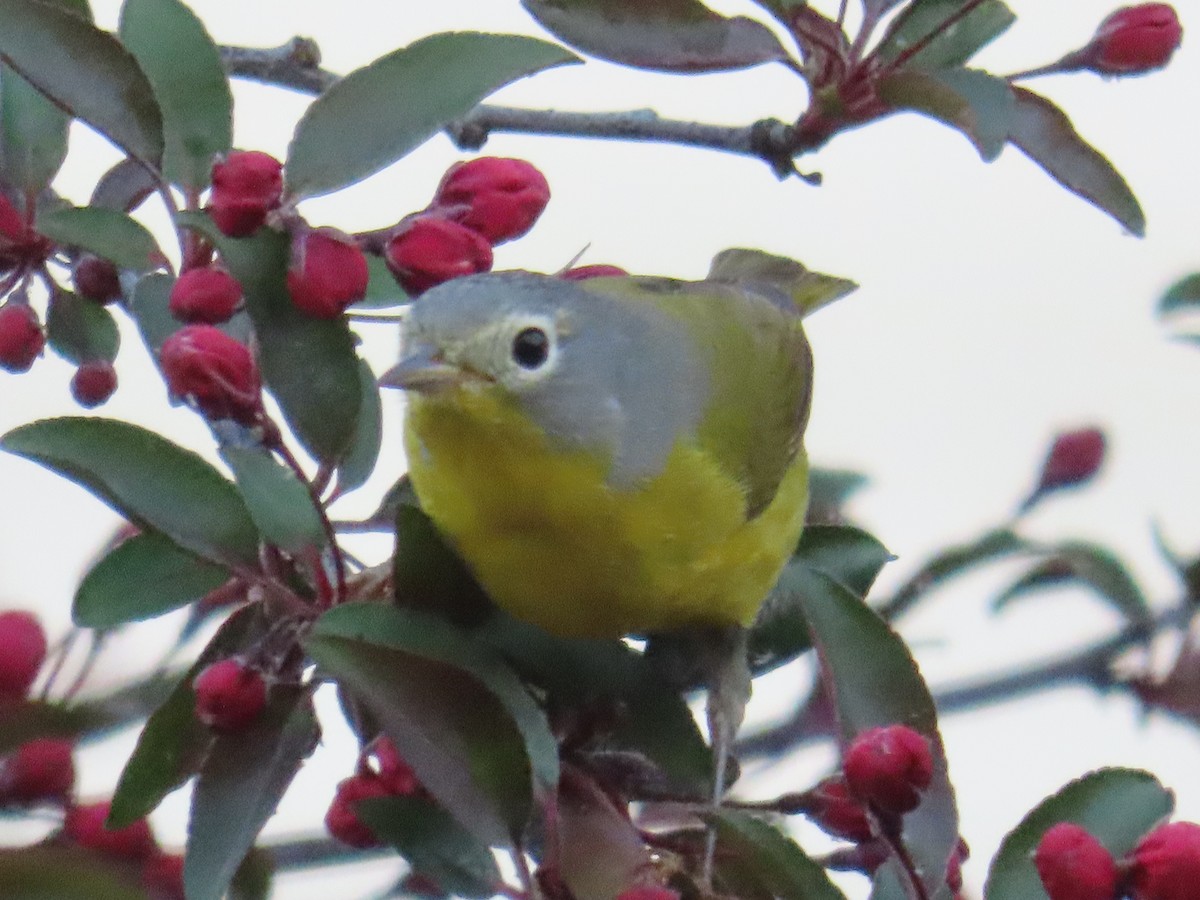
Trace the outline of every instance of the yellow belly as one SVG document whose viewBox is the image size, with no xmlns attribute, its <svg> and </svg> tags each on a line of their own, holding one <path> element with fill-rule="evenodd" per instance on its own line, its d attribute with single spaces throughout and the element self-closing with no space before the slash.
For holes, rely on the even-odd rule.
<svg viewBox="0 0 1200 900">
<path fill-rule="evenodd" d="M 618 491 L 604 483 L 604 462 L 586 454 L 552 449 L 539 429 L 486 391 L 455 390 L 451 395 L 410 396 L 405 437 L 412 483 L 427 513 L 455 546 L 494 601 L 516 617 L 559 635 L 599 637 L 668 630 L 691 625 L 746 624 L 753 618 L 799 539 L 807 500 L 807 463 L 802 451 L 783 480 L 773 502 L 753 520 L 745 520 L 743 490 L 696 445 L 677 444 L 660 474 L 631 490 Z"/>
</svg>

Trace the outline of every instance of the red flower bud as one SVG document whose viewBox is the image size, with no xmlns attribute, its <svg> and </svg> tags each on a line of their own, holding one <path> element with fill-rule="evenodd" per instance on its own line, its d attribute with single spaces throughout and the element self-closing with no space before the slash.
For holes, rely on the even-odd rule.
<svg viewBox="0 0 1200 900">
<path fill-rule="evenodd" d="M 435 195 L 432 208 L 482 235 L 493 245 L 522 236 L 532 227 L 547 205 L 550 195 L 549 185 L 540 171 L 527 161 L 507 158 L 482 157 L 454 164 L 444 175 Z"/>
<path fill-rule="evenodd" d="M 212 171 L 212 188 L 208 210 L 219 230 L 227 236 L 240 237 L 250 235 L 264 224 L 268 212 L 279 206 L 283 190 L 282 164 L 271 155 L 257 151 L 232 151 L 222 160 L 214 164 Z"/>
<path fill-rule="evenodd" d="M 105 360 L 91 360 L 79 366 L 72 378 L 70 386 L 72 394 L 77 403 L 86 408 L 93 408 L 102 404 L 108 400 L 116 389 L 118 381 L 116 372 L 112 364 Z"/>
<path fill-rule="evenodd" d="M 970 857 L 970 850 L 968 844 L 960 836 L 954 851 L 948 860 L 946 874 L 946 884 L 957 897 L 963 886 L 962 869 L 962 863 Z"/>
<path fill-rule="evenodd" d="M 30 804 L 45 800 L 62 801 L 66 799 L 74 786 L 75 774 L 73 759 L 73 743 L 60 739 L 38 738 L 21 745 L 0 767 L 0 802 Z"/>
<path fill-rule="evenodd" d="M 1090 43 L 1080 53 L 1082 67 L 1102 74 L 1121 75 L 1145 73 L 1165 66 L 1181 43 L 1182 27 L 1175 10 L 1171 5 L 1163 3 L 1145 3 L 1116 10 L 1102 21 Z"/>
<path fill-rule="evenodd" d="M 152 857 L 143 864 L 141 883 L 152 900 L 185 900 L 183 877 L 184 857 L 178 854 L 165 854 Z"/>
<path fill-rule="evenodd" d="M 154 837 L 146 820 L 142 818 L 122 828 L 110 830 L 104 826 L 111 807 L 110 802 L 99 802 L 94 804 L 72 807 L 67 811 L 64 822 L 64 832 L 67 838 L 82 847 L 108 855 L 124 859 L 143 861 L 157 854 L 157 847 Z"/>
<path fill-rule="evenodd" d="M 363 761 L 359 771 L 359 775 L 375 775 L 388 789 L 391 794 L 405 796 L 417 793 L 422 787 L 414 771 L 400 755 L 392 740 L 384 734 L 377 738 L 364 750 Z M 365 764 L 370 758 L 374 758 L 377 768 L 373 770 Z"/>
<path fill-rule="evenodd" d="M 1094 476 L 1102 464 L 1105 456 L 1106 440 L 1104 433 L 1098 428 L 1090 427 L 1058 434 L 1043 464 L 1038 485 L 1022 506 L 1022 510 L 1027 510 L 1043 496 L 1052 491 L 1086 482 Z"/>
<path fill-rule="evenodd" d="M 843 770 L 851 793 L 883 812 L 904 813 L 913 810 L 920 803 L 920 792 L 930 785 L 934 765 L 927 737 L 904 725 L 892 725 L 869 729 L 859 734 L 847 748 L 843 761 Z"/>
<path fill-rule="evenodd" d="M 1200 825 L 1190 822 L 1177 822 L 1160 826 L 1142 839 L 1135 849 L 1132 859 L 1133 900 L 1186 900 L 1196 896 L 1200 883 Z"/>
<path fill-rule="evenodd" d="M 188 402 L 211 420 L 230 418 L 243 424 L 253 424 L 261 410 L 260 379 L 256 364 L 248 347 L 212 326 L 199 324 L 184 326 L 164 342 L 159 352 L 159 360 L 171 394 Z"/>
<path fill-rule="evenodd" d="M 1045 890 L 1051 900 L 1113 900 L 1117 896 L 1118 870 L 1112 855 L 1096 838 L 1078 824 L 1061 822 L 1046 830 L 1034 853 L 1034 863 Z"/>
<path fill-rule="evenodd" d="M 115 265 L 108 260 L 89 254 L 82 254 L 75 264 L 72 275 L 74 287 L 81 296 L 99 303 L 107 303 L 119 299 L 122 294 L 118 271 Z"/>
<path fill-rule="evenodd" d="M 47 646 L 46 636 L 38 619 L 32 614 L 22 611 L 8 611 L 0 613 L 0 698 L 24 697 L 35 680 L 46 656 Z"/>
<path fill-rule="evenodd" d="M 241 283 L 225 270 L 216 266 L 206 266 L 188 270 L 182 274 L 172 287 L 169 297 L 169 307 L 172 314 L 182 321 L 218 324 L 229 320 L 242 300 L 243 293 Z"/>
<path fill-rule="evenodd" d="M 261 673 L 230 657 L 211 664 L 198 674 L 193 684 L 196 697 L 195 712 L 199 720 L 216 731 L 233 732 L 244 730 L 260 716 L 266 704 L 267 688 Z"/>
<path fill-rule="evenodd" d="M 626 276 L 630 273 L 616 266 L 605 264 L 594 264 L 571 268 L 559 273 L 559 277 L 567 280 L 578 281 L 601 277 L 617 277 Z"/>
<path fill-rule="evenodd" d="M 54 244 L 30 227 L 21 212 L 17 210 L 6 196 L 0 193 L 0 269 L 6 270 L 15 268 L 22 264 L 33 265 L 45 260 L 54 250 Z"/>
<path fill-rule="evenodd" d="M 293 302 L 301 311 L 313 317 L 326 319 L 338 317 L 347 307 L 363 298 L 367 288 L 369 273 L 365 256 L 356 244 L 332 231 L 318 230 L 309 232 L 293 243 L 291 264 L 287 274 L 287 286 Z"/>
<path fill-rule="evenodd" d="M 359 817 L 355 811 L 355 806 L 360 800 L 394 795 L 377 776 L 360 774 L 344 780 L 337 786 L 335 797 L 326 814 L 325 825 L 332 837 L 350 846 L 364 848 L 380 846 L 381 842 Z"/>
<path fill-rule="evenodd" d="M 857 843 L 869 840 L 873 837 L 872 825 L 862 804 L 852 796 L 845 779 L 840 776 L 833 776 L 822 781 L 804 795 L 804 812 L 820 827 L 829 834 Z"/>
<path fill-rule="evenodd" d="M 385 250 L 385 260 L 390 270 L 405 291 L 414 296 L 436 285 L 455 278 L 490 270 L 493 262 L 492 248 L 486 239 L 476 231 L 452 221 L 423 215 L 412 221 L 389 240 Z"/>
<path fill-rule="evenodd" d="M 29 305 L 10 301 L 0 308 L 0 367 L 12 373 L 21 373 L 29 370 L 36 359 L 41 353 L 45 344 L 45 337 L 36 313 Z"/>
</svg>

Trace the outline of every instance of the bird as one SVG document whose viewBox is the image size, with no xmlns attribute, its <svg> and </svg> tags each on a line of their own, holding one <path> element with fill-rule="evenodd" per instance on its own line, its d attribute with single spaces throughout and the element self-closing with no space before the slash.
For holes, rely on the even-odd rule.
<svg viewBox="0 0 1200 900">
<path fill-rule="evenodd" d="M 407 392 L 404 437 L 411 484 L 422 507 L 495 603 L 513 616 L 561 637 L 615 637 L 686 632 L 716 635 L 709 699 L 710 738 L 717 753 L 715 796 L 722 794 L 724 762 L 750 691 L 745 633 L 799 541 L 807 505 L 808 465 L 803 440 L 811 406 L 813 357 L 794 302 L 762 285 L 638 276 L 607 277 L 578 281 L 514 270 L 460 277 L 428 290 L 413 302 L 403 322 L 401 361 L 379 380 Z"/>
</svg>

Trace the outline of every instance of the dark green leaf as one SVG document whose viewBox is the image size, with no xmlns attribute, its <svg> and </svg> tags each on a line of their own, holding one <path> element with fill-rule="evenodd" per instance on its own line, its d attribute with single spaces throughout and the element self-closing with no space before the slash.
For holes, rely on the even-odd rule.
<svg viewBox="0 0 1200 900">
<path fill-rule="evenodd" d="M 156 354 L 165 340 L 183 325 L 174 317 L 169 308 L 169 297 L 176 278 L 162 273 L 153 273 L 140 278 L 134 289 L 130 305 L 132 313 L 145 344 L 152 354 Z"/>
<path fill-rule="evenodd" d="M 150 83 L 131 55 L 115 37 L 72 12 L 52 5 L 21 0 L 0 0 L 0 57 L 69 114 L 86 122 L 129 154 L 157 168 L 163 149 L 161 116 Z"/>
<path fill-rule="evenodd" d="M 102 175 L 95 185 L 88 206 L 109 209 L 130 213 L 159 188 L 155 174 L 138 161 L 131 158 L 125 158 L 113 166 Z"/>
<path fill-rule="evenodd" d="M 38 846 L 0 849 L 0 895 L 7 900 L 95 900 L 102 897 L 106 900 L 144 900 L 146 894 L 139 886 L 136 870 L 107 859 L 96 853 L 69 846 L 44 845 Z"/>
<path fill-rule="evenodd" d="M 271 691 L 266 709 L 257 721 L 242 731 L 219 736 L 214 742 L 198 778 L 193 795 L 184 870 L 184 880 L 188 900 L 221 900 L 266 821 L 270 818 L 304 760 L 314 751 L 319 733 L 308 690 L 304 688 L 277 684 Z"/>
<path fill-rule="evenodd" d="M 249 606 L 235 612 L 224 623 L 190 669 L 178 680 L 170 694 L 148 718 L 130 758 L 125 765 L 113 797 L 109 821 L 115 827 L 126 825 L 154 810 L 166 795 L 182 785 L 198 771 L 213 741 L 213 732 L 194 718 L 195 694 L 192 687 L 193 679 L 210 663 L 231 656 L 247 647 L 260 636 L 260 608 Z"/>
<path fill-rule="evenodd" d="M 231 576 L 224 567 L 201 559 L 182 549 L 166 536 L 155 532 L 144 532 L 128 538 L 102 558 L 86 575 L 75 594 L 72 616 L 78 626 L 102 629 L 154 617 L 196 601 L 225 582 Z"/>
<path fill-rule="evenodd" d="M 363 299 L 351 307 L 351 312 L 399 306 L 409 303 L 411 299 L 400 286 L 381 257 L 367 254 L 369 277 L 367 290 Z"/>
<path fill-rule="evenodd" d="M 323 524 L 309 490 L 292 471 L 281 465 L 262 447 L 242 447 L 224 443 L 219 453 L 233 472 L 238 489 L 255 524 L 264 541 L 291 553 L 297 553 L 309 547 L 321 548 L 326 544 Z"/>
<path fill-rule="evenodd" d="M 48 344 L 63 358 L 78 365 L 93 360 L 113 361 L 118 353 L 120 336 L 113 315 L 102 305 L 65 290 L 59 290 L 51 297 L 47 318 Z"/>
<path fill-rule="evenodd" d="M 242 861 L 237 870 L 230 885 L 228 900 L 269 900 L 272 890 L 272 885 L 275 869 L 274 860 L 269 852 L 260 848 L 253 848 Z"/>
<path fill-rule="evenodd" d="M 905 51 L 935 34 L 923 48 L 908 60 L 906 68 L 942 69 L 963 65 L 979 50 L 1006 30 L 1015 20 L 1015 15 L 1000 0 L 986 0 L 947 27 L 943 27 L 964 8 L 970 0 L 915 0 L 911 10 L 893 19 L 893 24 L 882 38 L 876 53 L 883 62 L 893 62 Z"/>
<path fill-rule="evenodd" d="M 462 625 L 471 625 L 481 621 L 491 613 L 494 606 L 461 559 L 445 542 L 428 516 L 418 506 L 401 503 L 395 513 L 396 549 L 393 559 L 393 589 L 398 604 L 427 611 Z"/>
<path fill-rule="evenodd" d="M 1127 184 L 1108 159 L 1086 142 L 1076 131 L 1065 113 L 1048 100 L 1024 88 L 1013 87 L 1016 104 L 1010 141 L 1063 186 L 1114 218 L 1134 235 L 1145 236 L 1145 217 L 1139 203 Z"/>
<path fill-rule="evenodd" d="M 934 774 L 929 788 L 923 793 L 920 805 L 904 817 L 902 839 L 931 896 L 944 882 L 947 863 L 958 842 L 958 821 L 953 789 L 948 779 L 945 755 L 938 729 L 933 701 L 904 642 L 864 602 L 823 574 L 809 569 L 798 582 L 797 590 L 821 659 L 824 682 L 831 695 L 844 742 L 869 728 L 900 723 L 917 730 L 930 740 L 934 761 Z"/>
<path fill-rule="evenodd" d="M 303 314 L 292 304 L 285 281 L 290 258 L 289 238 L 267 228 L 246 239 L 231 239 L 221 234 L 206 215 L 188 212 L 179 217 L 180 224 L 197 230 L 215 243 L 226 266 L 243 287 L 245 302 L 259 342 L 259 360 L 265 382 L 282 408 L 288 423 L 310 453 L 321 462 L 337 462 L 347 451 L 354 437 L 361 398 L 360 377 L 352 333 L 343 319 L 318 319 Z M 400 108 L 386 103 L 382 108 Z"/>
<path fill-rule="evenodd" d="M 123 44 L 130 50 L 149 79 L 161 111 L 164 143 L 163 172 L 170 181 L 197 192 L 208 184 L 214 156 L 231 148 L 232 96 L 218 51 L 199 18 L 179 0 L 125 0 L 120 16 L 119 33 Z"/>
<path fill-rule="evenodd" d="M 1167 290 L 1159 300 L 1157 312 L 1161 317 L 1182 310 L 1194 311 L 1196 307 L 1200 306 L 1200 273 L 1194 273 L 1180 279 Z"/>
<path fill-rule="evenodd" d="M 721 809 L 709 816 L 717 830 L 717 878 L 733 896 L 767 896 L 783 900 L 845 900 L 845 896 L 830 880 L 823 867 L 808 856 L 794 841 L 766 822 L 742 811 L 731 809 Z"/>
<path fill-rule="evenodd" d="M 70 117 L 8 66 L 0 66 L 0 158 L 5 182 L 28 195 L 35 196 L 52 182 L 67 154 Z"/>
<path fill-rule="evenodd" d="M 394 847 L 412 866 L 413 871 L 431 879 L 447 893 L 466 898 L 486 898 L 494 896 L 502 879 L 491 851 L 443 809 L 422 796 L 396 796 L 362 801 L 355 806 L 356 813 L 379 838 Z"/>
<path fill-rule="evenodd" d="M 1133 769 L 1112 768 L 1098 770 L 1070 783 L 1034 808 L 1004 840 L 990 867 L 985 892 L 986 900 L 1048 900 L 1033 864 L 1033 853 L 1044 832 L 1059 822 L 1073 822 L 1088 830 L 1118 859 L 1125 857 L 1143 835 L 1169 816 L 1174 808 L 1174 796 L 1149 773 Z"/>
<path fill-rule="evenodd" d="M 198 455 L 172 443 L 150 431 L 128 423 L 96 417 L 65 417 L 34 422 L 11 431 L 0 440 L 0 448 L 40 463 L 84 486 L 140 527 L 161 531 L 183 547 L 216 562 L 257 563 L 258 538 L 255 526 L 235 487 Z"/>
<path fill-rule="evenodd" d="M 329 611 L 320 619 L 306 645 L 311 656 L 376 717 L 425 786 L 454 817 L 487 844 L 507 844 L 524 828 L 534 799 L 552 790 L 558 779 L 557 745 L 541 711 L 499 656 L 445 622 L 416 611 L 371 604 L 347 604 Z"/>
<path fill-rule="evenodd" d="M 337 489 L 339 496 L 348 493 L 362 486 L 373 474 L 378 461 L 382 440 L 382 406 L 379 386 L 369 364 L 360 359 L 358 363 L 360 381 L 361 397 L 358 419 L 353 440 L 338 469 Z"/>
<path fill-rule="evenodd" d="M 771 295 L 783 295 L 799 309 L 803 315 L 808 315 L 820 308 L 855 291 L 858 285 L 853 281 L 812 271 L 795 260 L 752 249 L 731 248 L 720 252 L 712 260 L 707 280 L 738 284 Z"/>
<path fill-rule="evenodd" d="M 907 70 L 885 77 L 879 85 L 880 96 L 893 106 L 926 114 L 960 131 L 973 143 L 983 160 L 990 162 L 998 156 L 1007 142 L 1015 113 L 1015 103 L 1011 87 L 1006 80 L 979 70 L 960 69 Z"/>
<path fill-rule="evenodd" d="M 812 467 L 809 472 L 809 498 L 808 521 L 814 524 L 837 524 L 841 517 L 842 508 L 852 495 L 865 486 L 869 479 L 861 473 L 847 470 Z"/>
<path fill-rule="evenodd" d="M 435 34 L 382 57 L 342 78 L 311 104 L 299 122 L 288 153 L 286 176 L 289 192 L 300 198 L 332 192 L 366 178 L 395 162 L 504 85 L 544 69 L 576 60 L 563 48 L 525 36 L 465 33 Z"/>
<path fill-rule="evenodd" d="M 79 207 L 65 206 L 38 217 L 36 229 L 60 245 L 77 247 L 110 261 L 120 268 L 142 273 L 163 266 L 165 258 L 152 234 L 140 223 L 121 211 L 96 207 Z"/>
</svg>

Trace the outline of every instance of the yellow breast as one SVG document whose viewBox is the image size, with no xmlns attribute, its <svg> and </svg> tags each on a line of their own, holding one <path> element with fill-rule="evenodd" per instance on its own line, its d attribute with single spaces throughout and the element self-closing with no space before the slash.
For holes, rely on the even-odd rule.
<svg viewBox="0 0 1200 900">
<path fill-rule="evenodd" d="M 699 625 L 746 624 L 752 619 L 799 539 L 807 500 L 807 463 L 802 451 L 790 468 L 770 506 L 747 522 L 743 490 L 698 445 L 679 442 L 661 473 L 634 488 L 619 491 L 604 483 L 604 460 L 551 447 L 543 433 L 495 391 L 460 389 L 445 394 L 409 397 L 405 439 L 412 483 L 427 513 L 458 550 L 492 598 L 514 616 L 564 636 L 615 636 Z"/>
</svg>

